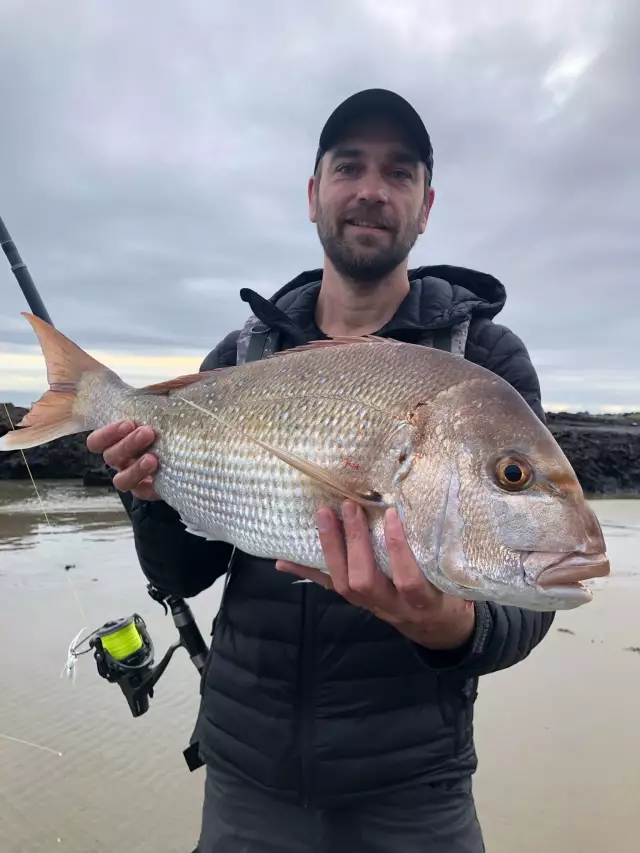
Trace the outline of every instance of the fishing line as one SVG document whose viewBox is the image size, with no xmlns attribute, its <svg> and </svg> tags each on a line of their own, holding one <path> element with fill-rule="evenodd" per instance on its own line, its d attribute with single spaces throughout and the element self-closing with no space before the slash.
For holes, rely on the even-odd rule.
<svg viewBox="0 0 640 853">
<path fill-rule="evenodd" d="M 55 754 L 62 757 L 62 753 L 58 751 L 45 746 L 44 746 L 24 740 L 7 735 L 3 733 L 0 733 L 0 737 L 10 741 L 16 742 L 22 744 Z"/>
<path fill-rule="evenodd" d="M 56 533 L 51 523 L 28 462 L 24 450 L 20 449 L 21 454 L 31 481 L 47 525 L 51 533 Z M 66 671 L 67 675 L 75 680 L 75 659 L 74 648 L 75 644 L 82 633 L 87 628 L 83 627 L 69 645 L 67 661 L 61 675 Z M 86 616 L 76 589 L 71 577 L 70 572 L 66 572 L 70 588 L 82 617 L 83 621 L 87 621 Z M 9 425 L 13 431 L 17 431 L 10 414 L 6 403 L 3 403 Z"/>
</svg>

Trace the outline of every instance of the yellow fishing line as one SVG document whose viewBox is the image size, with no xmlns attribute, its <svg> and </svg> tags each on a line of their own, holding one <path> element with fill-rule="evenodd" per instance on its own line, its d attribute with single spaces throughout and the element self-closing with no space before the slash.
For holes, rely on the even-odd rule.
<svg viewBox="0 0 640 853">
<path fill-rule="evenodd" d="M 127 624 L 111 633 L 102 634 L 100 638 L 104 649 L 110 653 L 115 660 L 123 660 L 133 654 L 141 648 L 143 644 L 143 640 L 133 619 L 129 619 Z"/>
</svg>

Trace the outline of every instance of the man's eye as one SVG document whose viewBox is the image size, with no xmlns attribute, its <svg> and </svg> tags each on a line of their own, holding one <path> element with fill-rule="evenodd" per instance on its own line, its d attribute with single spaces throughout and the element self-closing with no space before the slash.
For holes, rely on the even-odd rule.
<svg viewBox="0 0 640 853">
<path fill-rule="evenodd" d="M 410 180 L 412 176 L 408 171 L 401 169 L 397 169 L 392 172 L 393 176 L 397 178 L 406 180 Z"/>
<path fill-rule="evenodd" d="M 337 167 L 336 171 L 341 172 L 349 173 L 353 173 L 355 170 L 355 166 L 352 164 L 342 164 Z"/>
</svg>

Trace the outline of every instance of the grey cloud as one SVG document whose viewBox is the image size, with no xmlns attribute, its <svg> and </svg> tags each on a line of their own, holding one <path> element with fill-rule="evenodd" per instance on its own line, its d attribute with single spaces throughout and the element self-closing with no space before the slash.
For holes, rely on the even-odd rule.
<svg viewBox="0 0 640 853">
<path fill-rule="evenodd" d="M 48 4 L 4 4 L 0 14 L 0 96 L 5 118 L 0 139 L 0 209 L 59 326 L 70 335 L 99 348 L 127 348 L 154 353 L 207 350 L 249 313 L 237 293 L 245 285 L 267 294 L 303 270 L 321 265 L 320 247 L 307 217 L 306 187 L 321 123 L 341 98 L 363 86 L 385 85 L 403 92 L 422 112 L 434 138 L 436 201 L 428 231 L 414 251 L 412 263 L 457 263 L 489 271 L 504 281 L 509 295 L 503 319 L 523 337 L 538 364 L 547 401 L 571 402 L 573 370 L 585 378 L 576 405 L 640 403 L 640 361 L 634 335 L 640 321 L 640 292 L 634 282 L 639 263 L 636 83 L 639 79 L 637 4 L 630 2 L 541 2 L 531 8 L 498 2 L 456 4 L 455 15 L 440 3 L 405 0 L 390 14 L 388 4 L 366 0 L 308 4 L 248 4 L 220 9 L 206 2 L 138 3 L 124 10 L 76 1 L 63 3 L 52 17 Z M 0 343 L 32 344 L 29 325 L 13 322 L 25 305 L 6 265 L 0 268 Z M 574 82 L 569 71 L 582 60 L 592 62 Z M 623 389 L 614 389 L 608 370 L 622 378 Z"/>
</svg>

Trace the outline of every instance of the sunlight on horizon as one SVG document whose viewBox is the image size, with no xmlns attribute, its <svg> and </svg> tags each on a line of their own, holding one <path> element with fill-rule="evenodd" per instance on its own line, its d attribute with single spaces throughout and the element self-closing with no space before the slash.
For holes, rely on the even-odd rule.
<svg viewBox="0 0 640 853">
<path fill-rule="evenodd" d="M 198 371 L 206 353 L 198 352 L 191 355 L 145 356 L 118 351 L 88 350 L 89 354 L 113 370 L 126 382 L 136 388 Z M 0 353 L 0 401 L 23 406 L 38 399 L 47 388 L 45 363 L 40 351 L 18 353 L 5 351 Z M 575 381 L 575 376 L 550 374 L 545 378 L 546 369 L 543 365 L 540 374 L 542 387 L 547 389 L 543 396 L 543 405 L 546 411 L 586 412 L 606 414 L 618 414 L 640 411 L 640 403 L 629 398 L 627 404 L 567 403 L 562 386 L 562 380 L 569 379 Z"/>
<path fill-rule="evenodd" d="M 118 374 L 126 382 L 137 387 L 199 371 L 204 356 L 201 352 L 192 356 L 145 356 L 119 352 L 109 352 L 87 349 L 89 354 Z M 46 370 L 43 357 L 39 352 L 34 354 L 3 352 L 0 355 L 0 398 L 11 392 L 40 396 L 47 387 Z"/>
</svg>

